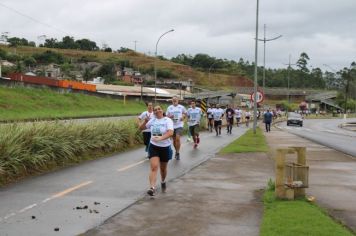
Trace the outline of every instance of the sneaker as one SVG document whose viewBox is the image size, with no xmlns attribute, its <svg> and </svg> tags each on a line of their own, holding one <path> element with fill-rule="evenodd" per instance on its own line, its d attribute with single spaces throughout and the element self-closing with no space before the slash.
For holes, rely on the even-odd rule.
<svg viewBox="0 0 356 236">
<path fill-rule="evenodd" d="M 180 154 L 178 153 L 175 154 L 175 159 L 178 160 L 180 160 Z"/>
<path fill-rule="evenodd" d="M 155 195 L 155 190 L 152 186 L 147 192 L 148 195 L 153 196 Z"/>
<path fill-rule="evenodd" d="M 161 182 L 161 188 L 162 192 L 166 192 L 166 182 Z"/>
</svg>

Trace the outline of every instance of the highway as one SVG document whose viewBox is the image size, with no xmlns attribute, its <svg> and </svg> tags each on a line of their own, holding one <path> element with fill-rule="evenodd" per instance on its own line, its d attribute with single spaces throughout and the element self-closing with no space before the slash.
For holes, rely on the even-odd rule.
<svg viewBox="0 0 356 236">
<path fill-rule="evenodd" d="M 304 119 L 303 127 L 295 126 L 287 126 L 285 121 L 275 125 L 281 129 L 311 140 L 315 142 L 334 149 L 349 155 L 356 157 L 356 132 L 338 127 L 343 123 L 350 122 L 356 122 L 356 118 L 349 119 Z"/>
</svg>

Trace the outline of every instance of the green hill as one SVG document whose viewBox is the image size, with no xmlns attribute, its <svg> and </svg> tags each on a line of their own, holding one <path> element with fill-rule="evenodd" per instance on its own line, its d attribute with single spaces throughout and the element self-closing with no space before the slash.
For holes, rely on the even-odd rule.
<svg viewBox="0 0 356 236">
<path fill-rule="evenodd" d="M 154 61 L 156 58 L 139 53 L 131 51 L 124 53 L 97 51 L 90 51 L 66 49 L 35 47 L 21 46 L 15 47 L 11 47 L 0 45 L 0 50 L 6 51 L 7 53 L 13 57 L 13 61 L 16 62 L 16 57 L 20 57 L 24 58 L 45 52 L 49 50 L 61 54 L 71 62 L 88 61 L 98 62 L 102 63 L 111 62 L 119 64 L 127 61 L 136 69 L 143 73 L 147 72 L 153 75 Z M 187 80 L 191 79 L 198 86 L 213 90 L 222 89 L 231 89 L 232 86 L 246 86 L 246 76 L 245 78 L 238 74 L 232 75 L 210 72 L 210 73 L 193 69 L 192 67 L 176 63 L 166 60 L 157 59 L 157 70 L 159 71 L 166 72 L 174 78 L 178 80 Z"/>
<path fill-rule="evenodd" d="M 126 103 L 122 100 L 113 99 L 72 93 L 62 94 L 48 89 L 44 89 L 17 87 L 13 88 L 5 87 L 0 87 L 0 121 L 10 121 L 41 119 L 57 119 L 80 117 L 114 116 L 121 115 L 135 115 L 145 110 L 146 108 L 145 104 L 131 101 L 126 101 Z"/>
</svg>

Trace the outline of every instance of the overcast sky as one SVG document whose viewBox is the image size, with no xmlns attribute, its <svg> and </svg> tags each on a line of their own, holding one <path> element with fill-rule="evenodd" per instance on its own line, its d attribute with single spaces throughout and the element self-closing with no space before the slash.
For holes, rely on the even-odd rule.
<svg viewBox="0 0 356 236">
<path fill-rule="evenodd" d="M 134 49 L 137 40 L 136 50 L 140 52 L 153 55 L 155 50 L 155 45 L 160 35 L 171 29 L 176 30 L 164 36 L 158 44 L 158 54 L 169 58 L 182 53 L 193 55 L 200 53 L 205 53 L 213 57 L 237 60 L 241 57 L 245 60 L 254 61 L 254 46 L 256 15 L 256 1 L 250 0 L 95 0 L 0 0 L 0 32 L 9 32 L 8 37 L 23 37 L 32 41 L 39 42 L 38 36 L 44 35 L 48 38 L 56 38 L 60 40 L 67 35 L 72 36 L 76 39 L 87 38 L 95 42 L 101 47 L 104 43 L 115 49 L 122 47 Z M 266 43 L 266 67 L 280 68 L 285 66 L 291 53 L 292 64 L 296 62 L 302 52 L 306 52 L 310 58 L 309 65 L 331 71 L 324 63 L 337 70 L 345 67 L 349 67 L 352 61 L 356 61 L 356 0 L 260 0 L 259 27 L 259 38 L 263 39 L 263 24 L 267 26 L 266 39 L 282 35 L 280 39 Z M 263 65 L 263 42 L 259 42 L 259 65 Z"/>
</svg>

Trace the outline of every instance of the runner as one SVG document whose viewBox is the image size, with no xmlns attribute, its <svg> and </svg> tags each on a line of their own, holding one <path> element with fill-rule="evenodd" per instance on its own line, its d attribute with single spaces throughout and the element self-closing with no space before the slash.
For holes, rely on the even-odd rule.
<svg viewBox="0 0 356 236">
<path fill-rule="evenodd" d="M 233 110 L 231 105 L 229 103 L 228 107 L 225 112 L 226 116 L 227 126 L 227 134 L 232 134 L 232 130 L 234 119 L 234 110 Z"/>
<path fill-rule="evenodd" d="M 249 125 L 251 114 L 248 109 L 245 111 L 246 126 L 247 127 L 249 127 Z"/>
<path fill-rule="evenodd" d="M 177 96 L 172 97 L 172 105 L 170 105 L 167 109 L 166 115 L 173 120 L 173 126 L 174 130 L 173 139 L 173 145 L 175 149 L 176 153 L 175 154 L 175 158 L 180 161 L 180 152 L 179 154 L 181 144 L 180 139 L 181 136 L 183 132 L 184 120 L 186 115 L 186 111 L 185 107 L 179 104 L 178 103 L 178 99 L 179 100 Z"/>
<path fill-rule="evenodd" d="M 140 124 L 147 118 L 149 120 L 153 118 L 154 118 L 153 107 L 153 106 L 152 102 L 148 102 L 147 105 L 147 111 L 142 112 L 140 116 L 138 116 L 138 124 Z M 146 129 L 142 131 L 143 136 L 143 140 L 145 145 L 146 146 L 145 151 L 148 152 L 149 142 L 150 144 L 151 133 L 150 129 Z"/>
<path fill-rule="evenodd" d="M 140 126 L 140 130 L 150 129 L 152 134 L 149 147 L 148 154 L 149 152 L 150 166 L 149 181 L 150 187 L 146 194 L 154 196 L 156 192 L 156 184 L 158 168 L 160 168 L 161 182 L 161 186 L 162 192 L 166 192 L 166 184 L 165 180 L 167 175 L 167 166 L 168 162 L 171 158 L 171 140 L 170 138 L 173 134 L 173 124 L 172 120 L 167 117 L 163 117 L 163 111 L 160 106 L 155 106 L 154 111 L 155 118 L 151 119 L 145 118 L 143 122 Z"/>
<path fill-rule="evenodd" d="M 188 124 L 189 131 L 191 134 L 193 138 L 194 144 L 194 148 L 196 148 L 200 142 L 199 133 L 199 125 L 202 114 L 201 108 L 197 107 L 195 101 L 191 101 L 191 107 L 187 110 Z"/>
<path fill-rule="evenodd" d="M 213 114 L 212 112 L 215 107 L 215 105 L 212 105 L 212 107 L 209 106 L 209 108 L 207 110 L 208 127 L 208 129 L 211 133 L 213 130 Z"/>
<path fill-rule="evenodd" d="M 239 124 L 241 120 L 242 112 L 238 106 L 237 109 L 235 111 L 236 119 L 237 127 L 239 127 Z"/>
<path fill-rule="evenodd" d="M 215 130 L 216 132 L 216 136 L 221 135 L 221 131 L 222 119 L 224 115 L 224 110 L 222 108 L 221 109 L 219 104 L 216 104 L 216 108 L 213 109 L 214 125 Z"/>
</svg>

